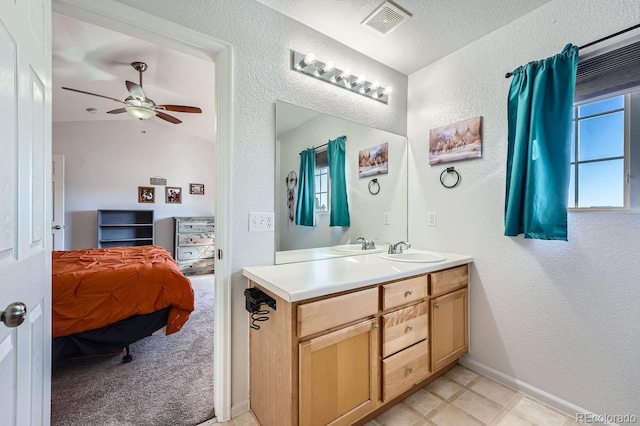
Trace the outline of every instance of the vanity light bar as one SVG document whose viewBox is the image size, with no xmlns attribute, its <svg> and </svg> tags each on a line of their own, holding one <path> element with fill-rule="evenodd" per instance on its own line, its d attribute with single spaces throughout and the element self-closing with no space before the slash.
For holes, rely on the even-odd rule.
<svg viewBox="0 0 640 426">
<path fill-rule="evenodd" d="M 312 52 L 305 54 L 292 50 L 292 68 L 293 70 L 316 78 L 386 104 L 388 104 L 389 93 L 391 93 L 391 87 L 381 87 L 378 81 L 374 80 L 373 82 L 367 81 L 365 75 L 352 75 L 350 69 L 346 68 L 342 70 L 335 67 L 332 61 L 322 62 L 317 60 Z"/>
</svg>

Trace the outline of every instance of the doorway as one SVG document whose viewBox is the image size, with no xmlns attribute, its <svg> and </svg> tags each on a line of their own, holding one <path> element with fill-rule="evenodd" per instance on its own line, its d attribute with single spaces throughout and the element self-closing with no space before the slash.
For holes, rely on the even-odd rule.
<svg viewBox="0 0 640 426">
<path fill-rule="evenodd" d="M 218 251 L 216 262 L 214 357 L 211 363 L 215 369 L 215 403 L 217 419 L 223 421 L 230 419 L 231 404 L 230 397 L 230 288 L 230 268 L 231 260 L 229 254 L 230 185 L 229 181 L 231 117 L 231 46 L 199 33 L 112 1 L 90 2 L 78 0 L 55 0 L 53 4 L 53 11 L 84 20 L 91 23 L 152 41 L 173 48 L 195 47 L 216 60 L 217 69 L 215 89 L 216 107 L 216 205 L 215 209 L 216 225 L 216 247 Z"/>
</svg>

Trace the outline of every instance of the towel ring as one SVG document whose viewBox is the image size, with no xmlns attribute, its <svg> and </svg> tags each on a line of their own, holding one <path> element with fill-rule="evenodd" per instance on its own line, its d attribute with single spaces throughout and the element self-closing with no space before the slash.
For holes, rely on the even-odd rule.
<svg viewBox="0 0 640 426">
<path fill-rule="evenodd" d="M 443 171 L 440 176 L 440 181 L 442 185 L 446 188 L 452 188 L 458 185 L 460 181 L 460 174 L 453 168 L 455 167 L 449 167 L 444 170 Z M 445 173 L 451 173 L 455 174 L 456 178 L 455 182 L 453 184 L 449 185 L 445 184 L 444 180 L 445 178 Z"/>
<path fill-rule="evenodd" d="M 373 195 L 377 195 L 380 191 L 380 186 L 377 179 L 372 179 L 369 184 L 368 186 L 369 192 Z"/>
</svg>

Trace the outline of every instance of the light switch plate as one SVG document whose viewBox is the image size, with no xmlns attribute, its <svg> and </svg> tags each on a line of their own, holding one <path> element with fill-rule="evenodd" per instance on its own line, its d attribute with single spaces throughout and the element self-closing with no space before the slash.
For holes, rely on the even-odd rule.
<svg viewBox="0 0 640 426">
<path fill-rule="evenodd" d="M 390 223 L 390 212 L 384 212 L 383 215 L 383 224 L 385 225 L 389 225 Z"/>
<path fill-rule="evenodd" d="M 249 232 L 274 232 L 274 213 L 266 212 L 249 212 Z"/>
</svg>

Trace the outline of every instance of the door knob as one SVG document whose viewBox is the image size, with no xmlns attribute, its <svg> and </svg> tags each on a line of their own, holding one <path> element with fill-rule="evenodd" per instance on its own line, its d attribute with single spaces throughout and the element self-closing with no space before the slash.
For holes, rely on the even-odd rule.
<svg viewBox="0 0 640 426">
<path fill-rule="evenodd" d="M 52 229 L 58 230 L 62 229 L 62 226 L 60 225 L 54 225 L 56 226 L 52 226 Z"/>
<path fill-rule="evenodd" d="M 16 302 L 11 304 L 7 307 L 5 311 L 0 311 L 0 320 L 8 327 L 16 327 L 20 325 L 24 320 L 26 316 L 27 308 L 25 304 L 21 302 Z"/>
</svg>

